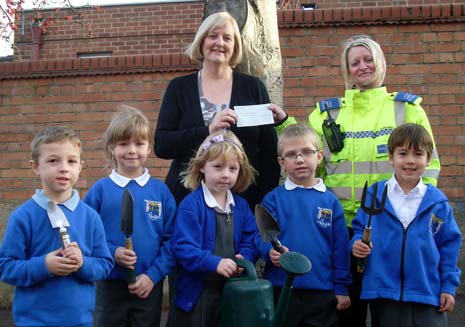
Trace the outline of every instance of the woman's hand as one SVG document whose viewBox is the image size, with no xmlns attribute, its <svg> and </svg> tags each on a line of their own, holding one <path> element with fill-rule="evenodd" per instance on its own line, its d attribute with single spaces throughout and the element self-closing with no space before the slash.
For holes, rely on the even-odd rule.
<svg viewBox="0 0 465 327">
<path fill-rule="evenodd" d="M 275 124 L 283 120 L 287 115 L 285 111 L 279 106 L 271 103 L 268 107 L 269 110 L 272 111 Z"/>
<path fill-rule="evenodd" d="M 231 126 L 236 124 L 237 120 L 237 115 L 235 111 L 231 109 L 225 109 L 216 113 L 213 118 L 212 121 L 209 126 L 209 133 L 211 134 L 224 129 L 230 128 Z"/>
</svg>

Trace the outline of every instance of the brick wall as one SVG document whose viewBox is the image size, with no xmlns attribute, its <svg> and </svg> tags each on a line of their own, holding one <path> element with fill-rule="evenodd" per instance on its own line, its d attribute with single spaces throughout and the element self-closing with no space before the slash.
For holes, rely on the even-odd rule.
<svg viewBox="0 0 465 327">
<path fill-rule="evenodd" d="M 284 75 L 284 106 L 288 112 L 304 120 L 316 102 L 326 97 L 343 94 L 343 83 L 339 68 L 339 45 L 348 35 L 366 33 L 376 36 L 386 54 L 388 66 L 386 82 L 390 90 L 402 90 L 418 94 L 424 98 L 423 105 L 429 116 L 436 139 L 443 166 L 439 185 L 461 211 L 465 211 L 464 197 L 465 193 L 464 160 L 464 123 L 465 83 L 463 72 L 465 68 L 465 14 L 464 5 L 423 5 L 425 6 L 323 9 L 311 11 L 279 11 L 278 16 Z M 35 131 L 47 124 L 66 124 L 80 131 L 85 142 L 87 165 L 79 185 L 84 191 L 97 179 L 105 174 L 100 168 L 103 164 L 103 155 L 97 142 L 116 106 L 123 102 L 142 108 L 154 124 L 167 82 L 176 76 L 193 70 L 197 67 L 181 54 L 160 54 L 115 56 L 108 58 L 47 60 L 0 63 L 0 149 L 0 201 L 20 201 L 26 199 L 38 182 L 28 168 L 29 144 Z M 153 158 L 149 163 L 154 175 L 164 178 L 168 162 Z M 173 6 L 192 6 L 196 7 L 197 3 L 173 4 Z M 193 31 L 198 21 L 186 28 Z M 199 7 L 192 11 L 200 18 Z"/>
</svg>

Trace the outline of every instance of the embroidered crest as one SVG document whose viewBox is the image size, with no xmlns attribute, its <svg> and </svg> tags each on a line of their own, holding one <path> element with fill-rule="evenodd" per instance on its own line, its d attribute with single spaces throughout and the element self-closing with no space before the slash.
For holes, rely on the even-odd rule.
<svg viewBox="0 0 465 327">
<path fill-rule="evenodd" d="M 438 217 L 433 213 L 431 215 L 430 223 L 429 228 L 430 226 L 430 231 L 433 235 L 434 236 L 439 232 L 444 221 Z"/>
<path fill-rule="evenodd" d="M 318 207 L 317 224 L 324 228 L 330 227 L 332 223 L 332 216 L 333 212 L 332 209 Z"/>
<path fill-rule="evenodd" d="M 158 201 L 146 200 L 144 200 L 146 204 L 146 212 L 149 218 L 153 221 L 158 220 L 156 219 L 161 219 L 162 211 L 162 203 Z"/>
</svg>

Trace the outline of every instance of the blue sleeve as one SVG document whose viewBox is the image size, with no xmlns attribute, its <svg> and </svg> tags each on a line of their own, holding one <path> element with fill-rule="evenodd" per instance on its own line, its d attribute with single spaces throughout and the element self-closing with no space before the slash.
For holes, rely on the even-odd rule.
<svg viewBox="0 0 465 327">
<path fill-rule="evenodd" d="M 350 252 L 348 247 L 349 241 L 349 237 L 344 215 L 343 210 L 337 199 L 334 199 L 333 214 L 333 250 L 332 254 L 333 274 L 334 291 L 336 295 L 348 295 L 348 287 L 351 283 L 350 262 Z"/>
<path fill-rule="evenodd" d="M 24 287 L 28 287 L 53 277 L 47 270 L 45 259 L 46 255 L 34 256 L 27 255 L 30 246 L 29 239 L 31 239 L 32 229 L 30 225 L 14 213 L 10 216 L 0 249 L 0 280 L 14 286 Z"/>
<path fill-rule="evenodd" d="M 162 242 L 159 253 L 154 259 L 146 272 L 150 277 L 154 283 L 158 283 L 160 281 L 171 272 L 175 265 L 174 255 L 172 249 L 172 240 L 176 210 L 176 206 L 174 198 L 166 186 L 165 187 L 163 203 L 164 211 L 163 235 L 160 236 L 160 242 Z"/>
<path fill-rule="evenodd" d="M 459 286 L 461 271 L 457 265 L 459 255 L 461 246 L 461 233 L 454 217 L 453 212 L 450 206 L 446 201 L 442 207 L 442 208 L 438 210 L 438 215 L 444 216 L 444 223 L 439 234 L 436 239 L 437 246 L 440 254 L 439 270 L 441 282 L 441 293 L 447 293 L 455 296 L 455 289 Z"/>
<path fill-rule="evenodd" d="M 208 235 L 208 232 L 203 230 L 209 228 L 204 222 L 208 223 L 209 219 L 203 219 L 201 207 L 205 205 L 195 200 L 192 193 L 182 201 L 178 209 L 176 216 L 172 244 L 173 251 L 177 261 L 181 265 L 188 271 L 199 272 L 215 272 L 220 261 L 221 257 L 213 255 L 212 251 L 214 239 L 213 235 Z M 204 233 L 206 236 L 204 239 Z"/>
<path fill-rule="evenodd" d="M 242 217 L 241 216 L 242 226 L 238 226 L 240 230 L 238 252 L 247 260 L 254 262 L 257 260 L 258 255 L 257 250 L 255 246 L 254 241 L 257 235 L 257 227 L 256 223 L 255 218 L 247 202 L 243 199 L 235 200 L 238 205 L 240 202 Z M 236 217 L 233 218 L 236 220 Z"/>
<path fill-rule="evenodd" d="M 87 244 L 91 244 L 91 254 L 83 257 L 83 265 L 76 273 L 79 278 L 85 281 L 91 282 L 99 280 L 104 280 L 110 273 L 114 265 L 114 260 L 108 249 L 103 225 L 98 215 L 96 213 L 94 219 L 87 223 L 93 223 L 93 232 L 90 239 Z"/>
<path fill-rule="evenodd" d="M 89 190 L 86 194 L 83 200 L 86 204 L 93 208 L 99 215 L 102 213 L 102 196 L 101 192 L 103 192 L 103 191 L 102 187 L 98 184 L 94 184 Z M 107 242 L 107 246 L 109 250 L 112 257 L 114 257 L 116 249 L 121 246 L 119 245 L 114 245 L 108 241 Z M 101 216 L 100 219 L 101 221 Z"/>
</svg>

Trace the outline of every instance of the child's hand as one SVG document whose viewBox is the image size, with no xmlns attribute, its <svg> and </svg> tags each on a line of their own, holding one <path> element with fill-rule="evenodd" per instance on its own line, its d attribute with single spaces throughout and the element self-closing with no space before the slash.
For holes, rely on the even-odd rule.
<svg viewBox="0 0 465 327">
<path fill-rule="evenodd" d="M 123 247 L 118 247 L 115 252 L 115 259 L 116 263 L 126 268 L 130 269 L 134 269 L 137 260 L 136 253 Z"/>
<path fill-rule="evenodd" d="M 217 267 L 217 273 L 227 278 L 229 278 L 234 275 L 237 270 L 237 264 L 231 259 L 226 258 L 222 258 L 219 263 Z"/>
<path fill-rule="evenodd" d="M 356 240 L 353 245 L 353 247 L 352 252 L 355 257 L 360 258 L 364 258 L 368 256 L 371 252 L 371 247 L 373 246 L 370 242 L 370 246 L 369 246 L 360 240 Z"/>
<path fill-rule="evenodd" d="M 276 267 L 280 267 L 280 263 L 279 261 L 281 254 L 281 253 L 277 251 L 273 248 L 272 247 L 269 253 L 270 258 L 272 262 Z M 284 248 L 284 252 L 289 252 L 289 249 L 283 245 L 282 246 L 283 250 Z"/>
<path fill-rule="evenodd" d="M 236 272 L 233 274 L 236 276 L 241 275 L 244 270 L 244 268 L 237 266 Z M 243 261 L 244 257 L 240 254 L 236 254 L 235 257 L 235 258 L 240 259 L 242 259 Z"/>
<path fill-rule="evenodd" d="M 134 284 L 130 284 L 128 285 L 128 289 L 130 293 L 139 297 L 140 298 L 144 299 L 148 297 L 152 290 L 154 286 L 153 282 L 149 276 L 145 274 L 139 274 L 141 275 L 137 276 L 136 281 Z"/>
<path fill-rule="evenodd" d="M 73 260 L 78 266 L 79 268 L 82 267 L 83 263 L 83 258 L 82 253 L 77 243 L 75 242 L 71 242 L 66 248 L 61 251 L 62 256 L 69 259 Z"/>
<path fill-rule="evenodd" d="M 58 276 L 66 276 L 78 270 L 79 267 L 75 260 L 61 256 L 60 253 L 64 250 L 58 249 L 47 254 L 45 258 L 45 262 L 47 270 L 52 274 Z"/>
<path fill-rule="evenodd" d="M 349 308 L 351 304 L 350 297 L 345 295 L 336 295 L 337 303 L 336 309 L 338 310 L 338 311 L 347 309 Z"/>
<path fill-rule="evenodd" d="M 440 306 L 438 311 L 441 312 L 452 312 L 454 308 L 455 304 L 455 299 L 453 295 L 446 293 L 441 293 L 440 296 Z"/>
</svg>

